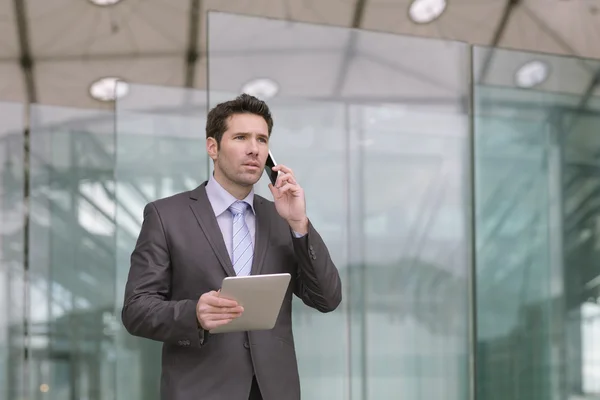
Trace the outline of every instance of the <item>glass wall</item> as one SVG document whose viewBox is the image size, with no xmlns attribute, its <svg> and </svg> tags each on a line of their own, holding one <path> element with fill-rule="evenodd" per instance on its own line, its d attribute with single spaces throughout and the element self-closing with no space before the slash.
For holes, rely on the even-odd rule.
<svg viewBox="0 0 600 400">
<path fill-rule="evenodd" d="M 486 400 L 503 399 L 528 400 L 564 399 L 573 396 L 591 396 L 599 394 L 599 350 L 597 334 L 600 321 L 598 279 L 600 275 L 598 223 L 600 215 L 598 199 L 600 140 L 598 134 L 600 127 L 599 103 L 590 84 L 600 67 L 600 63 L 579 59 L 475 47 L 473 54 L 474 75 L 477 83 L 474 88 L 475 177 L 477 266 L 477 398 Z M 546 81 L 533 89 L 518 87 L 515 72 L 533 59 L 549 68 L 551 73 Z"/>
<path fill-rule="evenodd" d="M 113 332 L 115 287 L 114 282 L 114 213 L 114 114 L 109 112 L 62 108 L 33 104 L 30 111 L 31 132 L 29 189 L 30 193 L 28 309 L 29 353 L 28 367 L 30 399 L 114 399 L 115 352 Z"/>
<path fill-rule="evenodd" d="M 563 160 L 562 187 L 564 195 L 564 273 L 566 320 L 566 364 L 567 388 L 570 393 L 581 393 L 589 397 L 600 396 L 600 133 L 600 96 L 591 97 L 585 106 L 565 111 L 562 123 L 563 135 Z M 600 68 L 600 61 L 595 68 Z"/>
<path fill-rule="evenodd" d="M 209 83 L 211 107 L 223 98 L 214 91 L 234 93 L 249 89 L 264 97 L 277 90 L 277 97 L 267 100 L 276 119 L 270 148 L 278 162 L 291 165 L 306 192 L 309 215 L 323 236 L 343 276 L 344 304 L 334 314 L 320 315 L 298 301 L 294 310 L 294 327 L 303 394 L 306 398 L 353 399 L 404 397 L 414 399 L 446 398 L 463 400 L 469 397 L 469 306 L 470 246 L 469 238 L 470 196 L 468 100 L 469 52 L 465 44 L 217 13 L 209 14 Z M 264 179 L 259 185 L 261 192 L 270 197 Z"/>
<path fill-rule="evenodd" d="M 23 105 L 12 103 L 0 103 L 0 399 L 24 399 L 25 309 L 24 236 L 24 138 L 24 126 L 25 118 Z"/>
</svg>

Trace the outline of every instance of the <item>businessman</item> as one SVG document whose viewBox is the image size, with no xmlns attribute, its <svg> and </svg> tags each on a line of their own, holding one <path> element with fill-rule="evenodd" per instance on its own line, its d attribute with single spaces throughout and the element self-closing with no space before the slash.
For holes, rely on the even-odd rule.
<svg viewBox="0 0 600 400">
<path fill-rule="evenodd" d="M 214 174 L 196 189 L 146 204 L 141 231 L 132 255 L 122 314 L 123 323 L 129 334 L 163 342 L 162 360 L 161 395 L 162 400 L 300 400 L 300 386 L 292 327 L 292 295 L 296 295 L 307 305 L 324 313 L 335 310 L 341 302 L 342 292 L 340 277 L 324 242 L 307 217 L 304 192 L 291 169 L 283 165 L 275 166 L 278 176 L 275 185 L 268 184 L 274 201 L 255 195 L 252 188 L 263 172 L 268 153 L 273 121 L 268 105 L 254 97 L 245 94 L 218 105 L 208 113 L 206 128 L 206 149 L 214 164 Z M 208 333 L 211 329 L 229 323 L 245 311 L 237 303 L 219 296 L 219 290 L 224 277 L 288 272 L 292 278 L 275 326 L 272 330 L 215 334 Z"/>
</svg>

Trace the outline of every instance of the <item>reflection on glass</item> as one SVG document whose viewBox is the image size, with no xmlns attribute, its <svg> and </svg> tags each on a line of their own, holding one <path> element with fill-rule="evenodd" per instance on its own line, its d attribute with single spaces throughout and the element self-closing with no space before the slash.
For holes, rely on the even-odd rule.
<svg viewBox="0 0 600 400">
<path fill-rule="evenodd" d="M 152 201 L 194 188 L 207 179 L 208 175 L 205 145 L 206 104 L 206 92 L 191 90 L 140 85 L 129 85 L 129 96 L 118 100 L 116 107 L 116 164 L 115 169 L 116 195 L 116 239 L 117 243 L 115 310 L 119 319 L 123 301 L 124 289 L 129 269 L 129 259 L 141 227 L 144 206 Z M 131 337 L 119 323 L 117 338 L 118 350 L 116 364 L 117 398 L 132 400 L 156 400 L 160 399 L 159 386 L 161 365 L 160 344 L 146 339 Z"/>
<path fill-rule="evenodd" d="M 114 115 L 109 112 L 73 109 L 33 105 L 31 109 L 30 183 L 29 288 L 28 329 L 30 333 L 28 374 L 31 399 L 63 399 L 76 398 L 104 399 L 114 397 L 114 369 L 115 349 L 113 344 L 114 308 L 114 188 L 113 174 L 114 156 Z"/>
<path fill-rule="evenodd" d="M 24 185 L 23 164 L 24 134 L 24 108 L 21 104 L 7 103 L 0 103 L 0 399 L 25 399 L 25 390 L 23 378 L 24 368 L 25 287 L 24 282 L 24 224 L 23 191 Z"/>
</svg>

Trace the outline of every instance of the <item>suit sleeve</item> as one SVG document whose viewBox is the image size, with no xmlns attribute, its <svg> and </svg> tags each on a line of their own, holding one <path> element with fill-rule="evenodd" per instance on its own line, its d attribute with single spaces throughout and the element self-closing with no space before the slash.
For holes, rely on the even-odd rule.
<svg viewBox="0 0 600 400">
<path fill-rule="evenodd" d="M 159 213 L 154 203 L 149 203 L 144 210 L 144 218 L 141 230 L 135 248 L 132 253 L 129 274 L 125 289 L 124 306 L 122 312 L 122 321 L 125 327 L 130 334 L 158 341 L 185 346 L 200 347 L 203 335 L 199 333 L 196 316 L 196 302 L 192 300 L 171 301 L 171 278 L 172 270 L 167 239 Z"/>
<path fill-rule="evenodd" d="M 342 287 L 339 273 L 330 256 L 327 247 L 319 234 L 309 221 L 309 226 L 308 233 L 300 238 L 292 232 L 292 239 L 295 255 L 298 265 L 294 293 L 307 305 L 323 313 L 334 311 L 340 305 L 342 298 Z"/>
</svg>

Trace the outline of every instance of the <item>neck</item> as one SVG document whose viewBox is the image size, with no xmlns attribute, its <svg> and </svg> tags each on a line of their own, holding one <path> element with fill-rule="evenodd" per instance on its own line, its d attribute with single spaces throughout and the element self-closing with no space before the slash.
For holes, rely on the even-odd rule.
<svg viewBox="0 0 600 400">
<path fill-rule="evenodd" d="M 248 186 L 243 186 L 235 183 L 228 179 L 216 169 L 215 170 L 213 176 L 218 183 L 229 193 L 237 199 L 242 200 L 246 198 L 252 189 L 252 185 Z"/>
</svg>

